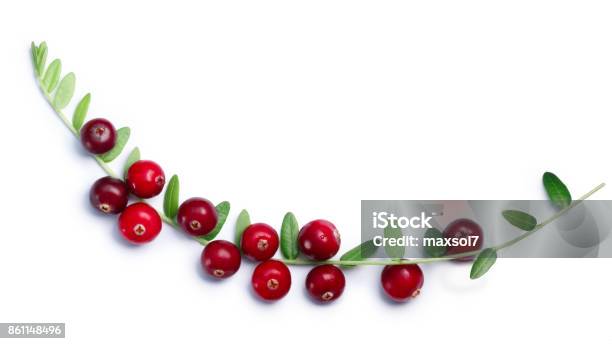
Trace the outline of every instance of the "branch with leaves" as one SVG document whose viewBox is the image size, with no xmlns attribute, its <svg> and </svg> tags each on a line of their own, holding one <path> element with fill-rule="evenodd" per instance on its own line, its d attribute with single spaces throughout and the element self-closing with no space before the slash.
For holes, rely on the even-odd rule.
<svg viewBox="0 0 612 344">
<path fill-rule="evenodd" d="M 430 263 L 452 260 L 459 258 L 477 256 L 472 265 L 470 276 L 473 280 L 485 274 L 495 262 L 499 251 L 516 244 L 534 234 L 572 209 L 603 187 L 603 183 L 597 186 L 577 200 L 573 200 L 567 186 L 555 175 L 547 171 L 543 176 L 543 183 L 550 200 L 558 208 L 558 212 L 541 222 L 530 214 L 516 210 L 506 210 L 501 214 L 509 223 L 526 232 L 513 239 L 496 246 L 463 253 L 446 255 L 444 248 L 428 248 L 428 257 L 408 260 L 402 258 L 404 250 L 398 255 L 389 253 L 390 259 L 371 259 L 377 248 L 372 241 L 366 241 L 343 254 L 338 260 L 314 261 L 300 258 L 298 243 L 299 226 L 295 215 L 289 211 L 283 218 L 280 233 L 280 249 L 283 257 L 282 262 L 291 265 L 318 265 L 329 264 L 348 267 L 362 265 L 404 265 Z M 79 132 L 85 121 L 91 102 L 91 94 L 87 93 L 77 104 L 71 120 L 62 112 L 70 104 L 75 92 L 76 78 L 74 73 L 67 73 L 62 78 L 62 64 L 58 58 L 46 65 L 48 49 L 45 42 L 38 45 L 32 43 L 31 49 L 35 78 L 43 95 L 56 114 L 75 137 L 79 139 Z M 120 156 L 130 137 L 130 128 L 124 127 L 117 130 L 117 141 L 113 149 L 106 153 L 91 156 L 109 177 L 123 178 L 130 166 L 140 159 L 140 150 L 136 147 L 127 156 L 123 173 L 117 174 L 108 164 Z M 179 203 L 180 189 L 179 176 L 173 175 L 167 185 L 164 196 L 163 211 L 157 210 L 164 222 L 174 228 L 181 229 L 176 220 Z M 223 227 L 230 211 L 230 203 L 224 200 L 215 207 L 218 214 L 218 221 L 216 226 L 208 235 L 191 237 L 202 245 L 206 245 L 217 237 Z M 235 229 L 235 242 L 239 247 L 243 231 L 251 224 L 250 215 L 246 210 L 242 210 L 237 218 Z M 435 229 L 429 229 L 425 235 L 429 237 L 440 237 L 441 233 Z"/>
</svg>

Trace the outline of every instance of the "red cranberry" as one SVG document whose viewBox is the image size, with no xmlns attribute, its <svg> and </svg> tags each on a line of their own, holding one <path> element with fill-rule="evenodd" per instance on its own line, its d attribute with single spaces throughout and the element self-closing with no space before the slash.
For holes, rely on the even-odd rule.
<svg viewBox="0 0 612 344">
<path fill-rule="evenodd" d="M 151 198 L 161 193 L 165 183 L 165 176 L 161 167 L 155 162 L 147 160 L 139 160 L 131 165 L 127 173 L 126 182 L 131 192 L 139 198 Z"/>
<path fill-rule="evenodd" d="M 92 206 L 104 213 L 118 214 L 124 210 L 128 201 L 128 191 L 127 187 L 123 181 L 119 179 L 110 177 L 104 177 L 97 180 L 91 187 L 89 196 Z"/>
<path fill-rule="evenodd" d="M 82 126 L 80 133 L 81 141 L 86 150 L 93 154 L 102 154 L 111 150 L 114 146 L 116 142 L 116 130 L 110 121 L 101 118 L 97 118 L 89 121 Z"/>
<path fill-rule="evenodd" d="M 345 278 L 343 272 L 338 268 L 336 266 L 327 264 L 328 265 L 321 265 L 314 268 L 308 273 L 306 280 L 306 287 L 309 293 L 315 300 L 323 302 L 329 302 L 338 298 L 342 295 L 345 285 Z"/>
<path fill-rule="evenodd" d="M 140 202 L 129 205 L 119 217 L 119 228 L 122 235 L 129 241 L 135 244 L 142 244 L 152 241 L 160 233 L 162 224 L 161 218 L 155 209 L 143 202 Z"/>
<path fill-rule="evenodd" d="M 418 265 L 414 264 L 406 264 L 402 265 L 389 265 L 384 268 L 381 275 L 381 280 L 382 286 L 386 294 L 393 300 L 398 302 L 402 302 L 415 297 L 420 293 L 424 280 L 422 271 Z"/>
<path fill-rule="evenodd" d="M 206 235 L 214 229 L 217 224 L 218 220 L 217 212 L 215 207 L 209 200 L 202 198 L 190 198 L 181 204 L 178 210 L 177 217 L 177 221 L 184 230 L 191 235 L 196 236 Z"/>
<path fill-rule="evenodd" d="M 201 256 L 201 264 L 206 272 L 213 277 L 222 279 L 230 277 L 236 272 L 237 272 L 241 264 L 241 258 L 240 251 L 236 245 L 228 241 L 222 240 L 216 240 L 207 244 L 204 249 Z"/>
<path fill-rule="evenodd" d="M 251 259 L 257 261 L 264 261 L 269 259 L 274 256 L 279 246 L 279 237 L 276 231 L 269 225 L 262 223 L 256 223 L 247 227 L 243 233 L 241 241 L 241 248 L 245 255 Z"/>
<path fill-rule="evenodd" d="M 340 235 L 336 228 L 331 222 L 324 220 L 316 220 L 310 222 L 303 226 L 298 235 L 298 243 L 301 252 L 308 257 L 315 260 L 326 260 L 334 256 L 338 251 L 340 247 Z"/>
<path fill-rule="evenodd" d="M 285 296 L 288 292 L 291 286 L 291 275 L 289 270 L 285 264 L 277 260 L 269 260 L 259 264 L 255 269 L 252 276 L 252 286 L 257 295 L 263 299 L 270 301 L 277 300 Z"/>
<path fill-rule="evenodd" d="M 447 226 L 443 233 L 444 238 L 451 238 L 463 239 L 463 245 L 457 246 L 449 246 L 446 253 L 447 255 L 458 254 L 479 250 L 483 247 L 483 232 L 480 226 L 475 221 L 463 218 L 454 221 Z M 469 261 L 474 259 L 474 256 L 457 258 L 458 261 Z M 478 237 L 477 241 L 473 239 L 476 235 Z"/>
</svg>

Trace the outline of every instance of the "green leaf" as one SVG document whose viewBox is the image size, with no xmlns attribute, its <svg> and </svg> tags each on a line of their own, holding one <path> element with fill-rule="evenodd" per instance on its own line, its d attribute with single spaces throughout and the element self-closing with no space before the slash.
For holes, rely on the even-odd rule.
<svg viewBox="0 0 612 344">
<path fill-rule="evenodd" d="M 117 137 L 116 142 L 114 146 L 111 150 L 106 153 L 99 155 L 102 160 L 107 163 L 112 161 L 119 156 L 127 143 L 129 139 L 130 135 L 130 130 L 128 127 L 124 127 L 117 130 Z"/>
<path fill-rule="evenodd" d="M 73 96 L 74 92 L 76 79 L 74 73 L 71 72 L 64 76 L 64 77 L 59 84 L 55 96 L 53 100 L 53 107 L 58 110 L 65 108 L 70 102 Z"/>
<path fill-rule="evenodd" d="M 37 47 L 33 41 L 31 44 L 32 57 L 35 73 L 37 77 L 41 77 L 43 72 L 46 61 L 47 53 L 47 46 L 45 42 L 43 42 Z"/>
<path fill-rule="evenodd" d="M 80 130 L 85 120 L 88 110 L 90 103 L 91 98 L 91 94 L 87 93 L 76 106 L 73 116 L 72 123 L 75 130 L 78 131 Z"/>
<path fill-rule="evenodd" d="M 291 260 L 296 259 L 299 253 L 297 239 L 299 231 L 299 228 L 297 220 L 294 214 L 290 212 L 285 214 L 282 222 L 280 238 L 281 242 L 280 243 L 282 255 L 287 259 Z"/>
<path fill-rule="evenodd" d="M 405 251 L 405 247 L 400 245 L 394 246 L 388 245 L 388 241 L 384 247 L 386 253 L 389 258 L 403 258 Z M 403 236 L 401 228 L 396 228 L 388 227 L 384 229 L 384 238 L 399 238 Z"/>
<path fill-rule="evenodd" d="M 164 197 L 164 203 L 163 205 L 164 213 L 168 218 L 173 219 L 176 217 L 179 205 L 179 192 L 180 188 L 179 179 L 177 175 L 173 175 L 170 180 L 166 189 Z"/>
<path fill-rule="evenodd" d="M 140 160 L 140 151 L 138 147 L 135 147 L 130 153 L 127 158 L 124 167 L 124 177 L 127 176 L 128 171 L 129 169 L 136 161 Z"/>
<path fill-rule="evenodd" d="M 543 183 L 550 200 L 552 201 L 555 206 L 562 209 L 567 207 L 571 204 L 572 200 L 571 194 L 565 184 L 554 174 L 550 172 L 546 172 L 543 176 Z"/>
<path fill-rule="evenodd" d="M 503 216 L 509 223 L 518 228 L 527 231 L 531 231 L 536 227 L 537 223 L 537 219 L 533 216 L 525 212 L 520 211 L 516 210 L 504 210 L 502 213 Z"/>
<path fill-rule="evenodd" d="M 424 243 L 424 250 L 427 257 L 437 258 L 445 255 L 447 250 L 447 246 L 427 245 L 426 247 Z M 429 238 L 433 239 L 434 243 L 442 240 L 436 240 L 443 238 L 442 232 L 436 228 L 430 228 L 425 231 L 424 238 Z"/>
<path fill-rule="evenodd" d="M 213 230 L 202 238 L 208 241 L 212 241 L 218 234 L 221 230 L 226 221 L 228 215 L 230 210 L 230 203 L 226 201 L 219 203 L 216 207 L 218 218 L 217 224 Z"/>
<path fill-rule="evenodd" d="M 470 273 L 470 278 L 475 279 L 479 278 L 485 274 L 494 264 L 497 258 L 497 255 L 495 250 L 491 248 L 488 248 L 480 252 L 473 263 Z"/>
<path fill-rule="evenodd" d="M 359 261 L 364 260 L 373 256 L 377 249 L 372 240 L 368 240 L 355 247 L 343 254 L 340 258 L 341 261 Z"/>
<path fill-rule="evenodd" d="M 49 66 L 46 71 L 42 80 L 42 85 L 44 89 L 47 93 L 51 93 L 56 87 L 60 77 L 61 71 L 61 61 L 58 59 L 54 59 Z"/>
<path fill-rule="evenodd" d="M 37 74 L 40 78 L 43 72 L 45 67 L 48 50 L 46 42 L 42 42 L 39 46 L 37 50 L 37 60 L 36 62 Z"/>
<path fill-rule="evenodd" d="M 38 72 L 38 68 L 37 64 L 38 60 L 37 54 L 38 56 L 38 49 L 34 41 L 31 42 L 31 46 L 32 62 L 35 69 L 36 74 L 39 75 Z"/>
<path fill-rule="evenodd" d="M 245 208 L 239 214 L 236 222 L 235 233 L 235 242 L 238 247 L 242 246 L 241 245 L 241 241 L 242 235 L 244 231 L 251 223 L 250 217 L 248 212 Z"/>
</svg>

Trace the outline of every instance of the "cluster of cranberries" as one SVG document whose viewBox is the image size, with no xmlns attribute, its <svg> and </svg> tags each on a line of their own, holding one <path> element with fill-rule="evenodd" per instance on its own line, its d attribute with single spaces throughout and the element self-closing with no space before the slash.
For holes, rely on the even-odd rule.
<svg viewBox="0 0 612 344">
<path fill-rule="evenodd" d="M 117 178 L 105 177 L 98 179 L 90 189 L 90 201 L 93 206 L 100 211 L 107 214 L 120 214 L 118 222 L 120 231 L 124 238 L 132 243 L 139 244 L 150 242 L 160 233 L 162 226 L 161 218 L 155 209 L 143 202 L 136 202 L 128 206 L 128 197 L 130 193 L 140 198 L 149 198 L 159 194 L 163 189 L 165 182 L 165 176 L 160 166 L 153 161 L 141 160 L 136 162 L 129 168 L 125 181 Z M 111 150 L 116 142 L 116 131 L 112 123 L 105 119 L 97 118 L 86 122 L 80 131 L 81 141 L 86 150 L 93 154 L 103 154 Z"/>
<path fill-rule="evenodd" d="M 165 184 L 165 175 L 160 166 L 153 161 L 139 160 L 130 166 L 124 180 L 110 177 L 99 178 L 90 189 L 90 203 L 100 211 L 107 214 L 120 214 L 118 221 L 120 233 L 131 243 L 142 244 L 152 241 L 161 231 L 162 221 L 156 210 L 143 201 L 137 201 L 128 206 L 129 193 L 140 199 L 147 199 L 161 194 Z M 206 244 L 201 256 L 201 263 L 205 272 L 218 279 L 228 278 L 237 272 L 241 264 L 241 255 L 259 263 L 254 270 L 251 281 L 252 287 L 256 294 L 264 300 L 271 301 L 280 299 L 288 293 L 292 282 L 290 271 L 283 261 L 272 259 L 279 247 L 279 235 L 275 229 L 265 223 L 256 223 L 248 226 L 243 232 L 239 247 L 229 241 L 216 240 Z M 305 257 L 314 261 L 323 262 L 336 255 L 340 247 L 340 235 L 335 226 L 327 220 L 314 220 L 303 226 L 298 235 L 298 248 Z M 402 302 L 418 295 L 424 280 L 422 271 L 417 264 L 387 265 L 381 273 L 381 283 L 384 291 L 391 299 Z M 211 202 L 203 198 L 191 198 L 181 203 L 175 220 L 185 232 L 193 236 L 207 235 L 216 227 L 218 220 L 217 210 Z M 305 283 L 309 295 L 316 301 L 329 302 L 341 297 L 345 287 L 344 272 L 334 265 L 321 263 L 308 273 Z M 116 142 L 116 130 L 107 119 L 92 119 L 84 125 L 80 133 L 82 144 L 91 154 L 104 154 L 112 149 Z M 466 237 L 472 235 L 482 235 L 482 230 L 475 222 L 462 218 L 450 224 L 444 231 L 444 237 Z M 479 241 L 476 246 L 456 247 L 447 251 L 448 255 L 478 250 L 483 244 Z"/>
<path fill-rule="evenodd" d="M 271 226 L 261 223 L 255 223 L 247 227 L 243 233 L 240 244 L 240 248 L 246 257 L 254 261 L 260 262 L 253 272 L 251 283 L 256 294 L 264 300 L 269 301 L 277 300 L 283 297 L 288 293 L 292 283 L 290 270 L 282 261 L 272 259 L 279 246 L 279 237 L 277 233 Z M 340 235 L 336 228 L 331 222 L 324 220 L 314 220 L 303 226 L 298 235 L 298 247 L 301 253 L 308 258 L 315 261 L 324 261 L 332 257 L 340 250 Z M 385 267 L 381 278 L 381 282 L 386 293 L 393 299 L 397 301 L 404 301 L 417 295 L 423 283 L 423 275 L 421 269 L 416 265 L 397 265 Z M 315 300 L 323 303 L 335 300 L 341 296 L 345 287 L 345 280 L 344 273 L 336 266 L 329 264 L 323 264 L 315 267 L 308 273 L 305 283 L 306 288 L 310 296 Z M 240 250 L 232 243 L 221 240 L 211 242 L 205 247 L 202 256 L 202 264 L 205 270 L 211 275 L 218 278 L 226 278 L 232 275 L 239 269 L 241 262 Z"/>
<path fill-rule="evenodd" d="M 92 205 L 101 212 L 108 214 L 120 214 L 118 221 L 120 231 L 124 238 L 133 244 L 142 244 L 152 241 L 160 233 L 162 226 L 162 220 L 156 210 L 144 202 L 138 201 L 128 206 L 129 193 L 140 199 L 146 199 L 154 197 L 161 193 L 165 184 L 165 176 L 163 170 L 157 163 L 147 160 L 140 160 L 133 163 L 129 168 L 126 174 L 125 181 L 118 178 L 106 177 L 101 178 L 94 183 L 90 191 L 90 200 Z M 180 207 L 178 212 L 177 221 L 186 232 L 192 235 L 203 235 L 209 233 L 217 224 L 217 214 L 214 206 L 208 200 L 201 198 L 193 198 L 184 202 Z M 111 150 L 116 142 L 116 131 L 112 123 L 105 119 L 92 119 L 82 127 L 80 134 L 82 143 L 86 150 L 93 154 L 103 154 Z"/>
<path fill-rule="evenodd" d="M 242 234 L 239 248 L 231 242 L 220 240 L 213 241 L 204 248 L 201 259 L 205 271 L 216 278 L 226 278 L 231 276 L 239 269 L 241 262 L 241 252 L 249 259 L 259 263 L 254 270 L 251 282 L 253 289 L 258 296 L 267 301 L 273 301 L 282 298 L 289 292 L 292 282 L 290 270 L 284 263 L 278 260 L 272 259 L 279 247 L 279 236 L 276 230 L 266 223 L 256 223 L 248 226 Z M 308 223 L 300 231 L 298 237 L 298 246 L 302 254 L 311 259 L 318 261 L 323 261 L 329 259 L 337 253 L 340 247 L 340 236 L 335 226 L 327 220 L 316 220 Z M 328 264 L 318 266 L 311 270 L 306 279 L 306 287 L 310 295 L 316 300 L 324 302 L 335 300 L 342 294 L 345 286 L 345 278 L 343 272 L 335 266 Z"/>
</svg>

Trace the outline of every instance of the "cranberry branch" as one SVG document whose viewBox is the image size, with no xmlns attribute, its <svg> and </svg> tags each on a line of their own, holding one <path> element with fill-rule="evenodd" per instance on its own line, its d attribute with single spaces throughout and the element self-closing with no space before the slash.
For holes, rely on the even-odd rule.
<svg viewBox="0 0 612 344">
<path fill-rule="evenodd" d="M 178 175 L 173 175 L 167 184 L 163 169 L 155 162 L 141 159 L 139 148 L 134 148 L 127 157 L 123 174 L 118 174 L 107 164 L 121 155 L 130 137 L 130 129 L 126 127 L 117 129 L 107 119 L 97 118 L 85 122 L 91 100 L 91 94 L 85 95 L 76 106 L 71 122 L 64 112 L 74 94 L 76 78 L 72 72 L 61 78 L 61 60 L 55 59 L 46 67 L 47 46 L 44 42 L 38 45 L 32 43 L 32 57 L 36 82 L 48 103 L 74 137 L 78 139 L 107 176 L 97 180 L 90 189 L 90 201 L 95 208 L 106 214 L 119 214 L 118 227 L 125 239 L 134 244 L 145 244 L 155 239 L 162 229 L 162 222 L 185 233 L 204 246 L 200 261 L 205 272 L 216 278 L 228 278 L 238 271 L 243 256 L 260 263 L 254 270 L 251 283 L 256 293 L 265 300 L 277 300 L 288 294 L 291 284 L 291 273 L 286 265 L 306 265 L 314 267 L 307 276 L 306 286 L 310 295 L 317 301 L 328 302 L 336 299 L 342 294 L 345 284 L 344 274 L 337 266 L 345 267 L 365 265 L 385 266 L 381 276 L 382 287 L 390 298 L 397 301 L 405 301 L 419 294 L 423 281 L 423 273 L 417 264 L 456 260 L 474 260 L 470 276 L 476 279 L 488 271 L 496 260 L 498 251 L 516 244 L 527 238 L 562 216 L 605 186 L 602 183 L 577 200 L 572 200 L 568 189 L 557 176 L 548 172 L 544 174 L 543 183 L 550 199 L 560 210 L 540 223 L 532 215 L 516 210 L 506 210 L 502 214 L 508 222 L 526 232 L 513 239 L 493 247 L 482 248 L 482 239 L 477 244 L 432 251 L 427 258 L 403 260 L 404 249 L 387 252 L 389 259 L 371 259 L 376 249 L 370 240 L 348 251 L 337 260 L 331 260 L 340 250 L 340 233 L 332 222 L 322 219 L 310 221 L 300 228 L 296 218 L 290 211 L 283 219 L 279 235 L 273 227 L 264 223 L 252 223 L 248 212 L 244 210 L 237 216 L 235 241 L 215 240 L 224 225 L 230 210 L 229 201 L 215 205 L 203 197 L 190 198 L 179 204 L 180 188 Z M 429 229 L 425 235 L 440 237 L 474 234 L 481 239 L 484 235 L 479 225 L 470 219 L 458 219 L 447 226 L 443 233 L 436 229 Z M 153 208 L 146 200 L 160 195 L 165 187 L 163 211 Z M 283 259 L 273 258 L 280 247 Z M 385 230 L 385 236 L 399 234 Z M 130 194 L 134 201 L 128 205 Z"/>
</svg>

